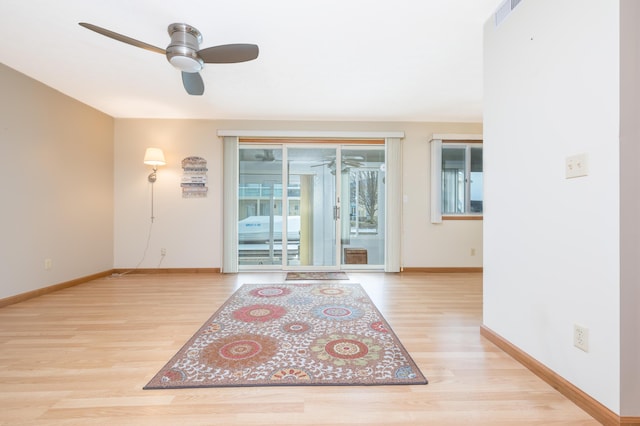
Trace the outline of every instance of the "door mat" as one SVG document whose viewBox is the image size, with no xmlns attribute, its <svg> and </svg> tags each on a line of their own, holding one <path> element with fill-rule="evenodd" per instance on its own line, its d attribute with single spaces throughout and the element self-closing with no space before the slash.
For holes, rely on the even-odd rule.
<svg viewBox="0 0 640 426">
<path fill-rule="evenodd" d="M 347 280 L 349 279 L 346 273 L 342 272 L 288 272 L 286 276 L 286 280 Z"/>
</svg>

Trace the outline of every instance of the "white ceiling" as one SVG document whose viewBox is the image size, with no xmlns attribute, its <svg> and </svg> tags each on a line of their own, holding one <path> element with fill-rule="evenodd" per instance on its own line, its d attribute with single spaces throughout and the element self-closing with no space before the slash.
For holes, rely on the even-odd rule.
<svg viewBox="0 0 640 426">
<path fill-rule="evenodd" d="M 0 62 L 114 117 L 226 119 L 390 121 L 482 121 L 482 27 L 502 1 L 497 0 L 87 0 L 0 0 L 0 40 Z M 236 64 L 206 64 L 202 74 L 206 91 L 202 97 L 188 96 L 182 86 L 180 72 L 171 66 L 163 55 L 134 47 L 95 33 L 79 26 L 77 22 L 88 22 L 165 49 L 169 41 L 167 26 L 174 22 L 185 22 L 197 28 L 204 35 L 200 48 L 229 43 L 252 43 L 259 45 L 260 53 L 255 61 Z"/>
</svg>

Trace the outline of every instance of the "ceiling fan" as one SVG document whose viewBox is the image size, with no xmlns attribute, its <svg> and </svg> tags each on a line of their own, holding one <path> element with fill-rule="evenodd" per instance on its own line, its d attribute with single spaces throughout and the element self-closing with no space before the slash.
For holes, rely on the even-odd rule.
<svg viewBox="0 0 640 426">
<path fill-rule="evenodd" d="M 170 44 L 165 50 L 135 39 L 89 23 L 80 22 L 79 25 L 100 34 L 125 43 L 154 52 L 164 54 L 172 65 L 181 71 L 184 88 L 191 95 L 202 95 L 204 91 L 204 83 L 199 73 L 206 63 L 235 63 L 249 61 L 257 58 L 259 53 L 258 45 L 252 44 L 227 44 L 200 49 L 199 45 L 202 40 L 202 34 L 195 28 L 185 23 L 174 23 L 168 26 L 168 32 L 171 38 Z"/>
<path fill-rule="evenodd" d="M 348 155 L 350 156 L 343 156 L 341 160 L 342 165 L 341 172 L 346 172 L 353 168 L 359 168 L 364 165 L 363 161 L 365 157 L 359 156 Z M 313 165 L 310 167 L 316 167 L 327 166 L 332 174 L 335 174 L 336 168 L 336 157 L 329 157 L 324 161 L 318 164 Z"/>
<path fill-rule="evenodd" d="M 264 148 L 263 153 L 259 153 L 255 154 L 255 159 L 267 162 L 271 162 L 275 161 L 275 158 L 274 151 L 269 149 L 265 149 Z"/>
</svg>

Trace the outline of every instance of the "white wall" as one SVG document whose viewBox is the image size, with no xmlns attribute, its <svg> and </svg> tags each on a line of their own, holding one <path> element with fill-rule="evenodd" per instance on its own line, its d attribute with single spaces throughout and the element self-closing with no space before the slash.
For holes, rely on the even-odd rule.
<svg viewBox="0 0 640 426">
<path fill-rule="evenodd" d="M 484 324 L 615 412 L 620 414 L 620 243 L 619 122 L 619 6 L 617 1 L 549 0 L 528 0 L 521 3 L 497 29 L 491 20 L 485 26 L 485 65 L 484 148 L 485 167 L 484 266 Z M 565 156 L 588 153 L 590 176 L 574 179 L 564 179 Z M 574 322 L 589 328 L 590 348 L 588 354 L 572 346 Z"/>
<path fill-rule="evenodd" d="M 429 139 L 432 133 L 483 133 L 480 123 L 424 123 L 241 121 L 116 119 L 115 132 L 115 261 L 114 268 L 153 268 L 157 266 L 171 268 L 221 268 L 222 196 L 222 142 L 217 136 L 217 130 L 269 130 L 404 131 L 403 152 L 403 185 L 404 189 L 402 267 L 482 267 L 482 221 L 451 221 L 436 226 L 429 222 Z M 209 196 L 205 199 L 182 199 L 180 192 L 181 158 L 193 155 L 203 156 L 209 163 Z M 150 224 L 150 191 L 146 178 L 150 168 L 141 163 L 147 146 L 156 146 L 163 149 L 169 163 L 159 169 L 155 190 L 155 217 L 148 249 L 142 263 Z M 166 248 L 167 254 L 160 264 L 160 248 Z M 471 256 L 471 248 L 476 248 L 476 256 Z"/>
<path fill-rule="evenodd" d="M 113 119 L 0 64 L 0 165 L 0 193 L 3 197 L 0 212 L 0 299 L 37 289 L 110 270 L 113 263 L 113 144 Z M 44 270 L 44 259 L 52 259 L 52 269 Z"/>
</svg>

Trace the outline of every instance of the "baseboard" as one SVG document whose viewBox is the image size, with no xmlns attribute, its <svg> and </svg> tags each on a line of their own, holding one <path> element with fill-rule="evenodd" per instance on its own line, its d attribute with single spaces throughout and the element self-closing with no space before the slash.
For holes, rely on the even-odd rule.
<svg viewBox="0 0 640 426">
<path fill-rule="evenodd" d="M 126 274 L 157 274 L 180 273 L 220 273 L 222 269 L 218 268 L 144 268 L 142 269 L 114 269 L 112 274 L 117 274 L 121 275 Z"/>
<path fill-rule="evenodd" d="M 483 267 L 403 267 L 401 271 L 404 272 L 415 272 L 438 273 L 467 273 L 472 272 L 474 273 L 479 272 L 483 272 Z"/>
<path fill-rule="evenodd" d="M 0 308 L 17 303 L 67 288 L 71 287 L 97 279 L 111 275 L 114 270 L 110 270 L 98 273 L 79 278 L 65 282 L 27 292 L 1 299 L 0 300 Z"/>
<path fill-rule="evenodd" d="M 136 269 L 132 270 L 124 269 L 114 269 L 90 275 L 65 282 L 53 285 L 27 292 L 1 299 L 0 300 L 0 308 L 54 292 L 88 282 L 97 279 L 117 274 L 142 274 L 165 273 L 220 273 L 220 268 L 165 268 L 159 269 L 156 268 L 152 269 Z"/>
<path fill-rule="evenodd" d="M 480 328 L 480 333 L 484 337 L 531 371 L 582 409 L 598 421 L 605 425 L 611 425 L 640 426 L 640 419 L 635 417 L 621 417 L 616 414 L 568 381 L 508 341 L 485 326 L 483 324 Z"/>
</svg>

